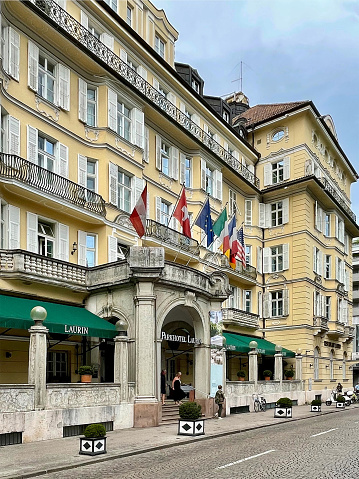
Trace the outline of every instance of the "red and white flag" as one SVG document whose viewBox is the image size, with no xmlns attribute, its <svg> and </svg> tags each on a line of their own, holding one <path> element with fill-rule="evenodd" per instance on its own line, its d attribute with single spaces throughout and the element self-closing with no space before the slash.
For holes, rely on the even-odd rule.
<svg viewBox="0 0 359 479">
<path fill-rule="evenodd" d="M 130 220 L 132 224 L 140 238 L 145 234 L 146 221 L 147 203 L 147 183 L 137 202 L 130 216 Z"/>
<path fill-rule="evenodd" d="M 175 209 L 173 215 L 180 223 L 182 227 L 182 231 L 184 235 L 190 238 L 191 238 L 190 222 L 189 221 L 188 211 L 185 193 L 185 189 L 183 187 L 182 193 Z"/>
</svg>

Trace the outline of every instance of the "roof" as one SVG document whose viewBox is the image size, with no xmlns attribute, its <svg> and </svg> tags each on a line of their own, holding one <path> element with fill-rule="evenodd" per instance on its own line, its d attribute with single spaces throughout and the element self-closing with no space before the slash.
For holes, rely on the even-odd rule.
<svg viewBox="0 0 359 479">
<path fill-rule="evenodd" d="M 260 123 L 276 116 L 308 104 L 309 102 L 307 99 L 306 101 L 302 101 L 283 103 L 267 104 L 257 105 L 248 109 L 233 119 L 233 125 L 240 119 L 245 119 L 246 121 L 244 124 L 247 128 L 255 124 Z"/>
</svg>

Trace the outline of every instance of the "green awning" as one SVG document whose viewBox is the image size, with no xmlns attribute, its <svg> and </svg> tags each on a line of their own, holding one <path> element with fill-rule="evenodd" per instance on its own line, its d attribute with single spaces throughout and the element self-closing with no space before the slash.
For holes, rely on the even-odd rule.
<svg viewBox="0 0 359 479">
<path fill-rule="evenodd" d="M 32 308 L 36 306 L 41 306 L 45 308 L 48 313 L 43 325 L 48 328 L 50 333 L 58 333 L 68 335 L 75 335 L 106 338 L 114 338 L 117 334 L 115 326 L 104 319 L 95 315 L 84 308 L 53 303 L 47 302 L 0 295 L 0 327 L 4 328 L 23 329 L 28 329 L 35 324 L 30 315 Z"/>
<path fill-rule="evenodd" d="M 249 343 L 254 340 L 258 345 L 257 349 L 258 353 L 270 356 L 274 356 L 276 352 L 275 348 L 275 344 L 267 340 L 254 337 L 250 337 L 241 335 L 234 333 L 223 332 L 223 335 L 226 339 L 226 349 L 241 352 L 248 352 L 252 349 L 249 347 Z M 282 353 L 284 357 L 295 357 L 295 353 L 283 347 L 282 349 Z"/>
</svg>

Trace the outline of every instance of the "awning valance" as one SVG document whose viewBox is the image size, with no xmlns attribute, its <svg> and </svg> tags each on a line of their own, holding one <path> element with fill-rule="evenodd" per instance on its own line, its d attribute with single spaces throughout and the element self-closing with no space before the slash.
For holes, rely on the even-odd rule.
<svg viewBox="0 0 359 479">
<path fill-rule="evenodd" d="M 226 341 L 226 349 L 241 352 L 248 352 L 252 349 L 249 347 L 249 343 L 254 340 L 258 345 L 257 349 L 258 353 L 270 356 L 274 356 L 276 352 L 275 348 L 275 344 L 267 340 L 259 338 L 240 335 L 235 333 L 223 332 L 223 336 L 225 337 Z M 295 353 L 283 347 L 282 349 L 282 353 L 284 357 L 295 357 Z"/>
<path fill-rule="evenodd" d="M 107 338 L 114 338 L 117 334 L 115 326 L 104 319 L 97 316 L 84 308 L 60 304 L 1 295 L 0 296 L 0 327 L 4 328 L 23 329 L 28 329 L 35 324 L 30 315 L 32 308 L 36 306 L 41 306 L 45 308 L 48 313 L 43 325 L 48 328 L 50 333 L 58 333 L 72 336 L 73 335 Z"/>
</svg>

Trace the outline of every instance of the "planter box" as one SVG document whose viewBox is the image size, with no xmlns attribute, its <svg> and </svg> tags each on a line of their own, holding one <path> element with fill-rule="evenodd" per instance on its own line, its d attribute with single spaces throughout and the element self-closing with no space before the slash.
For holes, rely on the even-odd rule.
<svg viewBox="0 0 359 479">
<path fill-rule="evenodd" d="M 336 403 L 336 408 L 342 408 L 344 409 L 345 407 L 345 403 L 337 402 Z"/>
<path fill-rule="evenodd" d="M 292 407 L 284 407 L 276 406 L 275 408 L 274 415 L 275 419 L 276 417 L 291 418 L 292 416 Z"/>
<path fill-rule="evenodd" d="M 178 435 L 183 435 L 194 436 L 203 435 L 205 434 L 204 429 L 204 419 L 198 419 L 194 420 L 190 419 L 179 419 L 178 428 Z"/>
<path fill-rule="evenodd" d="M 311 405 L 311 407 L 310 411 L 313 412 L 321 412 L 321 405 L 315 406 L 316 405 Z"/>
<path fill-rule="evenodd" d="M 106 437 L 93 438 L 81 437 L 80 438 L 80 449 L 79 454 L 94 456 L 97 455 L 107 453 L 106 446 Z"/>
</svg>

